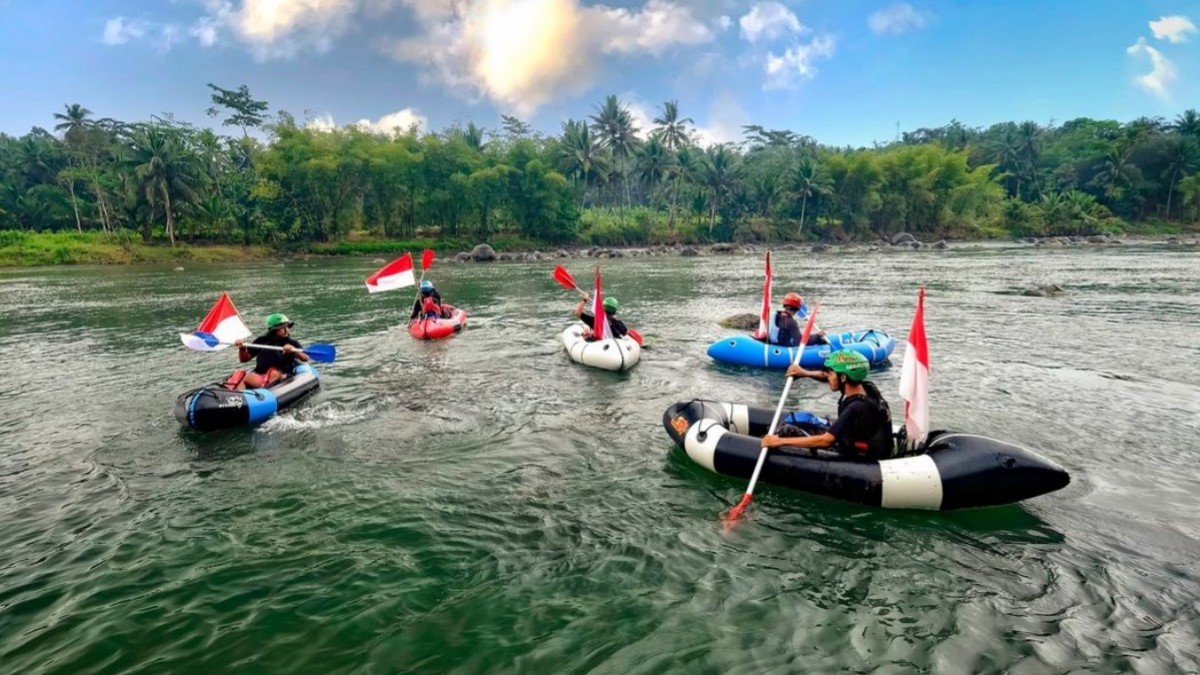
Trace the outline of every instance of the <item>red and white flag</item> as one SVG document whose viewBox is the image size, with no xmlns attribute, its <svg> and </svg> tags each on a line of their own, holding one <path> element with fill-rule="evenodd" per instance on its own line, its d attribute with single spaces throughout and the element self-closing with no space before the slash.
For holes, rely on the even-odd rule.
<svg viewBox="0 0 1200 675">
<path fill-rule="evenodd" d="M 366 279 L 366 285 L 370 293 L 382 292 L 412 286 L 416 283 L 411 252 L 396 259 L 377 271 Z"/>
<path fill-rule="evenodd" d="M 192 334 L 180 334 L 181 341 L 187 348 L 199 351 L 211 351 L 225 348 L 237 340 L 251 337 L 251 332 L 242 320 L 227 293 L 222 293 L 219 299 Z"/>
<path fill-rule="evenodd" d="M 922 287 L 919 292 L 918 305 L 909 331 L 900 380 L 900 393 L 905 402 L 905 423 L 907 442 L 910 449 L 915 448 L 924 442 L 930 429 L 929 416 L 929 356 L 924 325 L 923 308 L 925 292 Z"/>
<path fill-rule="evenodd" d="M 767 250 L 766 257 L 765 280 L 764 284 L 759 326 L 753 337 L 759 340 L 766 340 L 769 335 L 769 331 L 771 312 L 771 298 L 772 276 L 770 261 L 770 252 Z"/>
<path fill-rule="evenodd" d="M 612 333 L 603 304 L 600 273 L 600 269 L 597 265 L 596 271 L 592 313 L 594 317 L 594 322 L 593 335 L 596 340 L 602 340 L 612 338 Z"/>
</svg>

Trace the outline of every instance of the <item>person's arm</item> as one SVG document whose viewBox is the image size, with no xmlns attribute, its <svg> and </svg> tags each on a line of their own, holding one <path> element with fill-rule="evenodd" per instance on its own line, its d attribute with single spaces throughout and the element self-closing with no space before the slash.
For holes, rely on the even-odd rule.
<svg viewBox="0 0 1200 675">
<path fill-rule="evenodd" d="M 258 350 L 252 350 L 246 346 L 244 339 L 239 339 L 234 343 L 238 348 L 238 353 L 239 363 L 244 363 L 250 361 Z"/>
<path fill-rule="evenodd" d="M 309 362 L 309 356 L 302 351 L 303 348 L 301 343 L 293 339 L 289 339 L 288 343 L 284 345 L 283 349 L 285 355 L 290 355 L 294 358 L 302 362 Z"/>
<path fill-rule="evenodd" d="M 787 447 L 820 449 L 833 447 L 836 439 L 832 433 L 826 432 L 815 436 L 783 437 L 775 435 L 764 436 L 761 443 L 762 447 L 771 448 Z"/>
<path fill-rule="evenodd" d="M 421 300 L 419 296 L 414 301 L 410 316 L 410 319 L 415 319 L 419 315 L 421 306 Z"/>
<path fill-rule="evenodd" d="M 826 371 L 822 370 L 808 370 L 803 368 L 798 365 L 792 365 L 787 369 L 786 376 L 794 378 L 807 378 L 822 381 L 827 381 L 827 376 Z"/>
<path fill-rule="evenodd" d="M 590 295 L 584 294 L 577 304 L 574 310 L 574 313 L 577 318 L 581 318 L 584 310 L 585 304 L 589 301 Z"/>
</svg>

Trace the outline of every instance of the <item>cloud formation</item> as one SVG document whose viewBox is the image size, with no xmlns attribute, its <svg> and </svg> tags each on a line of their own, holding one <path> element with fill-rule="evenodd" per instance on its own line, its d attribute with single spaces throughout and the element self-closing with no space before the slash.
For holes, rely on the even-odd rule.
<svg viewBox="0 0 1200 675">
<path fill-rule="evenodd" d="M 754 4 L 750 11 L 739 19 L 740 35 L 743 39 L 753 43 L 762 40 L 773 40 L 786 35 L 802 33 L 806 30 L 794 13 L 778 2 L 762 2 Z"/>
<path fill-rule="evenodd" d="M 521 115 L 530 115 L 554 96 L 581 93 L 591 85 L 595 67 L 602 55 L 660 54 L 673 46 L 699 44 L 713 40 L 713 31 L 684 6 L 668 0 L 650 0 L 640 9 L 612 8 L 604 5 L 582 6 L 578 0 L 458 0 L 449 14 L 442 14 L 440 19 L 426 19 L 419 35 L 390 42 L 386 51 L 400 61 L 420 63 L 428 68 L 427 78 L 490 100 Z M 413 0 L 402 0 L 411 7 Z"/>
<path fill-rule="evenodd" d="M 928 24 L 929 18 L 927 14 L 916 9 L 908 3 L 899 3 L 874 12 L 868 18 L 868 24 L 871 30 L 878 35 L 891 34 L 899 34 L 919 30 Z"/>
<path fill-rule="evenodd" d="M 364 118 L 349 126 L 356 127 L 365 131 L 390 135 L 405 133 L 413 126 L 424 129 L 428 129 L 428 119 L 417 113 L 412 107 L 407 107 L 400 110 L 386 114 L 374 121 Z M 308 119 L 305 124 L 306 128 L 318 131 L 329 132 L 339 128 L 331 114 L 325 114 Z"/>
<path fill-rule="evenodd" d="M 813 78 L 818 72 L 814 62 L 819 59 L 826 59 L 832 57 L 834 52 L 834 40 L 828 36 L 819 36 L 807 44 L 799 44 L 788 49 L 779 55 L 772 53 L 768 54 L 765 69 L 768 76 L 763 89 L 781 89 L 795 87 L 800 80 Z"/>
<path fill-rule="evenodd" d="M 1197 33 L 1197 27 L 1186 17 L 1178 15 L 1161 17 L 1156 21 L 1150 21 L 1149 26 L 1155 38 L 1161 40 L 1165 40 L 1171 43 L 1182 43 L 1188 41 L 1188 33 Z"/>
<path fill-rule="evenodd" d="M 1147 44 L 1145 38 L 1139 38 L 1136 43 L 1127 48 L 1127 54 L 1136 57 L 1143 55 L 1149 59 L 1152 68 L 1151 72 L 1134 78 L 1137 84 L 1165 100 L 1171 99 L 1167 86 L 1177 78 L 1178 74 L 1174 64 L 1155 48 Z"/>
<path fill-rule="evenodd" d="M 104 44 L 112 46 L 122 45 L 134 40 L 142 39 L 147 33 L 150 27 L 149 23 L 141 20 L 131 20 L 121 16 L 106 21 L 101 39 Z"/>
</svg>

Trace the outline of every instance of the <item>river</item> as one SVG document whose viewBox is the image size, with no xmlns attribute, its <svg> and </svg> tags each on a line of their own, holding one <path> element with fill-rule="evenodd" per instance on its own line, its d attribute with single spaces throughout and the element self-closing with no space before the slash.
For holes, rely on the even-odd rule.
<svg viewBox="0 0 1200 675">
<path fill-rule="evenodd" d="M 449 340 L 422 344 L 406 335 L 408 292 L 368 295 L 362 280 L 379 265 L 366 258 L 188 267 L 83 267 L 0 271 L 0 357 L 10 368 L 0 399 L 0 666 L 5 673 L 736 673 L 851 672 L 899 673 L 1198 672 L 1200 660 L 1200 255 L 1160 244 L 1044 250 L 1025 246 L 962 247 L 948 251 L 774 255 L 777 298 L 790 289 L 822 300 L 821 324 L 829 330 L 881 327 L 898 337 L 892 364 L 872 375 L 897 410 L 899 366 L 919 284 L 926 285 L 934 427 L 978 432 L 1027 446 L 1071 471 L 1070 487 L 1018 505 L 950 514 L 874 510 L 763 485 L 743 522 L 724 535 L 718 516 L 740 497 L 746 483 L 709 474 L 672 447 L 660 423 L 667 404 L 696 396 L 773 406 L 783 388 L 782 374 L 715 365 L 704 346 L 727 333 L 716 320 L 756 309 L 762 270 L 758 256 L 603 260 L 605 287 L 653 345 L 629 374 L 599 372 L 569 362 L 558 339 L 577 297 L 551 280 L 553 263 L 435 264 L 430 272 L 445 299 L 471 312 L 467 331 Z M 286 312 L 303 342 L 335 342 L 340 352 L 314 398 L 255 429 L 205 435 L 182 430 L 170 413 L 178 393 L 228 374 L 235 354 L 184 350 L 176 334 L 192 330 L 224 289 L 255 329 L 269 312 Z M 833 413 L 836 398 L 816 382 L 794 386 L 791 406 Z M 1062 297 L 1021 297 L 1016 290 L 1033 283 L 1058 283 Z M 571 259 L 567 268 L 589 280 L 593 261 Z"/>
</svg>

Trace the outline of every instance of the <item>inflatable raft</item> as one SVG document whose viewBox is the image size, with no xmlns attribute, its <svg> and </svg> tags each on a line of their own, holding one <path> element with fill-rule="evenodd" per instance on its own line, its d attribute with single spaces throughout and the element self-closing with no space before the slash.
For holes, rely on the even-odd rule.
<svg viewBox="0 0 1200 675">
<path fill-rule="evenodd" d="M 839 349 L 847 349 L 865 356 L 872 367 L 887 361 L 895 346 L 895 339 L 884 331 L 876 329 L 867 330 L 825 335 L 830 344 L 806 346 L 800 358 L 800 366 L 809 369 L 819 369 L 830 352 Z M 732 364 L 770 368 L 785 369 L 790 365 L 797 349 L 772 345 L 755 339 L 748 335 L 736 335 L 719 340 L 708 347 L 707 354 L 715 360 Z"/>
<path fill-rule="evenodd" d="M 935 430 L 918 454 L 883 460 L 847 458 L 823 451 L 816 455 L 801 449 L 771 449 L 759 479 L 773 484 L 874 507 L 905 509 L 950 510 L 1008 504 L 1053 492 L 1067 486 L 1071 478 L 1063 468 L 1033 452 L 1005 442 L 973 434 Z M 769 426 L 775 410 L 736 404 L 697 400 L 678 402 L 665 410 L 662 423 L 671 437 L 694 462 L 721 475 L 750 479 L 760 452 L 760 440 Z"/>
<path fill-rule="evenodd" d="M 418 318 L 411 321 L 409 327 L 410 334 L 413 338 L 429 340 L 445 338 L 460 332 L 467 324 L 467 313 L 463 310 L 444 303 L 443 308 L 449 310 L 447 318 Z"/>
<path fill-rule="evenodd" d="M 217 383 L 195 389 L 178 396 L 173 414 L 180 423 L 198 431 L 210 431 L 258 424 L 304 399 L 319 387 L 319 373 L 311 365 L 299 364 L 291 376 L 267 388 L 247 389 L 243 391 L 232 391 Z"/>
<path fill-rule="evenodd" d="M 630 369 L 640 361 L 641 348 L 637 341 L 628 336 L 619 338 L 591 341 L 584 339 L 583 335 L 586 325 L 582 322 L 577 322 L 563 331 L 562 341 L 571 359 L 575 362 L 594 367 L 614 371 L 622 371 Z"/>
</svg>

